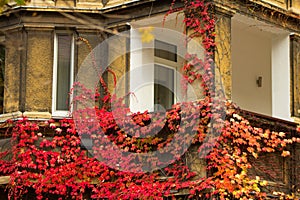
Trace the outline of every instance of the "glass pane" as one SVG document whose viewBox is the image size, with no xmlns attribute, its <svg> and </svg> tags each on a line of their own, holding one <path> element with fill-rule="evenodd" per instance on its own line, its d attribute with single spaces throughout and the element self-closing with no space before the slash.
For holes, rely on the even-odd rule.
<svg viewBox="0 0 300 200">
<path fill-rule="evenodd" d="M 68 110 L 69 106 L 69 98 L 70 82 L 71 58 L 71 54 L 72 36 L 67 34 L 63 35 L 64 34 L 61 34 L 57 35 L 58 46 L 57 65 L 57 87 L 56 110 Z"/>
<path fill-rule="evenodd" d="M 177 62 L 177 46 L 175 45 L 170 44 L 162 41 L 156 40 L 155 41 L 155 51 L 154 53 L 156 57 L 158 57 L 169 60 L 175 62 Z"/>
<path fill-rule="evenodd" d="M 163 66 L 157 65 L 155 65 L 154 72 L 155 76 L 154 89 L 154 103 L 155 107 L 154 109 L 155 111 L 167 109 L 170 109 L 174 103 L 174 92 L 173 94 L 174 88 L 174 70 Z"/>
</svg>

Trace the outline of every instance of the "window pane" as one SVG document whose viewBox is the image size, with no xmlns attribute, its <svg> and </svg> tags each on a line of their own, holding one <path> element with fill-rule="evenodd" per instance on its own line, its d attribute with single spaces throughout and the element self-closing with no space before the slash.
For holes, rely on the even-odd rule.
<svg viewBox="0 0 300 200">
<path fill-rule="evenodd" d="M 175 62 L 177 62 L 177 46 L 175 45 L 170 44 L 162 41 L 156 40 L 155 41 L 155 51 L 154 53 L 156 57 L 158 57 Z"/>
<path fill-rule="evenodd" d="M 174 70 L 160 65 L 155 65 L 154 72 L 155 76 L 154 85 L 154 99 L 155 111 L 165 109 L 170 109 L 174 103 L 174 92 L 173 94 L 174 88 Z"/>
<path fill-rule="evenodd" d="M 68 110 L 69 106 L 69 98 L 70 82 L 71 54 L 72 36 L 67 34 L 63 35 L 64 34 L 61 34 L 57 35 L 58 46 L 57 65 L 57 83 L 56 104 L 56 110 Z"/>
<path fill-rule="evenodd" d="M 291 72 L 292 78 L 291 76 L 292 88 L 292 107 L 291 112 L 292 110 L 292 116 L 299 117 L 300 117 L 300 71 L 300 37 L 299 37 L 296 35 L 292 35 L 291 38 L 291 66 L 292 74 Z"/>
</svg>

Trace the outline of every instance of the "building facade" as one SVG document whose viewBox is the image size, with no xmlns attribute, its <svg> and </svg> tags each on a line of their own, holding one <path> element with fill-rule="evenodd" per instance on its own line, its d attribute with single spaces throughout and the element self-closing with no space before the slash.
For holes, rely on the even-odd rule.
<svg viewBox="0 0 300 200">
<path fill-rule="evenodd" d="M 158 27 L 162 26 L 162 18 L 168 10 L 169 2 L 141 1 L 108 1 L 103 3 L 96 1 L 90 2 L 82 1 L 32 1 L 20 6 L 8 3 L 1 17 L 2 48 L 2 64 L 3 84 L 2 88 L 3 120 L 14 115 L 19 116 L 24 113 L 28 116 L 46 118 L 66 116 L 68 109 L 68 92 L 76 78 L 76 72 L 89 53 L 88 46 L 77 39 L 81 37 L 87 39 L 93 48 L 110 36 L 114 31 L 137 28 L 145 25 Z M 222 2 L 214 1 L 217 18 L 216 35 L 217 50 L 215 56 L 215 63 L 220 69 L 226 96 L 245 109 L 255 112 L 292 121 L 299 116 L 299 83 L 298 79 L 299 69 L 299 37 L 299 6 L 297 1 L 272 1 Z M 123 65 L 118 68 L 117 76 L 120 77 L 137 63 L 127 58 L 114 62 Z M 182 19 L 169 19 L 164 27 L 180 32 L 184 29 L 184 25 L 174 25 Z M 124 40 L 121 48 L 132 48 L 134 44 Z M 165 44 L 166 48 L 176 48 L 171 43 Z M 62 69 L 60 65 L 69 65 L 71 69 Z M 122 93 L 130 91 L 130 85 L 128 89 Z M 138 9 L 140 5 L 144 9 Z"/>
<path fill-rule="evenodd" d="M 86 61 L 92 49 L 96 48 L 115 33 L 126 31 L 131 35 L 108 44 L 106 58 L 117 79 L 119 86 L 116 94 L 123 96 L 131 92 L 136 93 L 136 98 L 144 104 L 140 107 L 135 105 L 133 99 L 129 99 L 127 103 L 136 111 L 147 109 L 153 111 L 161 109 L 167 109 L 176 102 L 175 94 L 180 81 L 175 72 L 180 71 L 180 62 L 184 54 L 184 45 L 180 43 L 169 35 L 165 36 L 157 34 L 150 44 L 136 41 L 134 36 L 138 33 L 137 29 L 146 26 L 161 28 L 164 17 L 173 1 L 143 0 L 59 0 L 54 1 L 34 0 L 18 6 L 13 2 L 4 5 L 0 20 L 0 61 L 1 69 L 0 86 L 2 109 L 0 120 L 15 119 L 25 116 L 31 119 L 43 120 L 48 119 L 61 119 L 69 116 L 70 107 L 72 99 L 69 94 L 80 68 Z M 220 71 L 222 83 L 226 98 L 236 102 L 242 109 L 258 114 L 271 121 L 277 119 L 282 123 L 292 126 L 300 122 L 300 1 L 296 0 L 213 0 L 213 11 L 217 18 L 215 30 L 216 50 L 214 54 L 214 61 Z M 182 21 L 185 15 L 175 13 L 165 18 L 164 27 L 177 32 L 188 32 Z M 139 89 L 141 83 L 135 81 L 136 74 L 130 75 L 130 71 L 142 66 L 146 66 L 151 63 L 153 68 L 146 68 L 133 73 L 142 74 L 142 79 L 152 83 Z M 115 78 L 110 74 L 103 74 L 112 92 Z M 280 180 L 284 186 L 287 177 L 285 173 Z M 299 160 L 300 149 L 295 150 L 295 157 Z M 197 99 L 202 97 L 197 95 L 190 98 Z M 285 165 L 278 161 L 281 169 Z M 296 178 L 299 188 L 299 174 Z M 295 167 L 295 175 L 300 170 Z M 181 7 L 182 3 L 178 2 L 176 6 Z M 195 88 L 197 94 L 201 89 Z M 140 51 L 134 52 L 137 47 Z"/>
</svg>

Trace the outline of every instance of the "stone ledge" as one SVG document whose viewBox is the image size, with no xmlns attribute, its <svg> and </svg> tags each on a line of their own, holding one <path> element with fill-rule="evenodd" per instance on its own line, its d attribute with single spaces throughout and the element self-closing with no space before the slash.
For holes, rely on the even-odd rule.
<svg viewBox="0 0 300 200">
<path fill-rule="evenodd" d="M 0 115 L 0 122 L 3 122 L 7 120 L 12 119 L 12 120 L 15 119 L 21 118 L 23 116 L 22 112 L 18 111 L 16 112 L 15 112 L 3 114 Z"/>
<path fill-rule="evenodd" d="M 30 120 L 47 120 L 52 118 L 52 117 L 51 113 L 47 112 L 25 112 L 23 113 L 19 111 L 15 112 L 3 114 L 0 115 L 0 123 L 10 119 L 11 120 L 15 120 L 19 119 L 23 117 L 27 117 Z"/>
<path fill-rule="evenodd" d="M 10 176 L 0 176 L 0 185 L 8 184 L 10 180 Z"/>
<path fill-rule="evenodd" d="M 23 117 L 24 116 L 31 119 L 51 119 L 52 117 L 51 113 L 47 112 L 27 112 L 27 111 L 23 113 Z"/>
<path fill-rule="evenodd" d="M 289 11 L 296 14 L 300 15 L 300 8 L 291 7 L 287 10 Z"/>
<path fill-rule="evenodd" d="M 300 127 L 300 118 L 298 117 L 292 117 L 292 118 L 294 122 L 299 124 Z"/>
</svg>

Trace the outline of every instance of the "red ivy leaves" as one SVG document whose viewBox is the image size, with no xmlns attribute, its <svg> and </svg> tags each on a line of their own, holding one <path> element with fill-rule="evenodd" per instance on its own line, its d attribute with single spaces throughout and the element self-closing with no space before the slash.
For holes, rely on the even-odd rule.
<svg viewBox="0 0 300 200">
<path fill-rule="evenodd" d="M 91 158 L 85 149 L 81 147 L 81 137 L 76 131 L 74 121 L 65 119 L 60 121 L 32 122 L 25 119 L 10 124 L 12 139 L 12 148 L 0 154 L 0 174 L 12 176 L 9 186 L 10 196 L 17 200 L 31 188 L 35 191 L 38 199 L 42 199 L 46 193 L 58 195 L 63 199 L 70 197 L 76 199 L 83 199 L 85 194 L 89 193 L 93 199 L 163 199 L 163 196 L 172 195 L 174 191 L 185 189 L 189 192 L 190 198 L 204 197 L 208 198 L 218 194 L 221 199 L 230 198 L 250 199 L 254 191 L 257 199 L 262 199 L 266 196 L 261 190 L 267 183 L 258 177 L 251 177 L 248 171 L 252 168 L 249 158 L 259 158 L 261 153 L 279 152 L 283 156 L 289 156 L 288 145 L 294 142 L 300 142 L 299 138 L 288 139 L 287 134 L 274 132 L 252 127 L 248 121 L 237 114 L 237 110 L 232 103 L 221 100 L 214 103 L 211 98 L 214 81 L 212 58 L 215 46 L 214 38 L 215 18 L 209 11 L 210 5 L 201 0 L 191 1 L 184 0 L 184 9 L 186 16 L 185 23 L 193 32 L 190 37 L 201 37 L 206 53 L 204 61 L 191 54 L 186 55 L 187 63 L 183 68 L 184 76 L 189 83 L 201 79 L 205 97 L 201 101 L 173 105 L 173 109 L 162 115 L 145 112 L 126 115 L 130 111 L 122 103 L 122 99 L 117 99 L 109 94 L 107 85 L 100 76 L 100 83 L 106 93 L 102 99 L 100 94 L 84 90 L 83 84 L 77 83 L 73 87 L 81 87 L 84 92 L 72 100 L 84 103 L 84 99 L 90 98 L 101 101 L 106 105 L 101 108 L 85 109 L 72 114 L 83 120 L 79 129 L 87 135 L 93 142 L 92 152 L 97 156 L 103 147 L 103 134 L 119 148 L 136 153 L 149 152 L 164 148 L 173 138 L 175 133 L 184 133 L 193 131 L 196 133 L 192 143 L 199 146 L 198 152 L 204 152 L 206 148 L 214 147 L 204 158 L 207 164 L 206 169 L 211 174 L 207 177 L 202 177 L 191 171 L 190 163 L 184 161 L 188 156 L 189 151 L 181 158 L 177 158 L 173 164 L 163 169 L 149 173 L 133 173 L 115 170 L 109 167 L 99 159 Z M 210 138 L 213 144 L 204 142 L 211 130 L 216 130 L 220 132 L 220 136 Z M 144 138 L 140 137 L 149 135 L 154 130 L 162 130 L 168 135 L 161 134 Z M 216 103 L 223 105 L 226 109 L 226 118 L 223 120 L 219 113 L 222 111 Z M 117 111 L 111 112 L 108 104 L 113 102 Z M 103 155 L 115 160 L 118 156 L 108 153 Z M 129 157 L 125 165 L 131 166 L 134 161 Z M 95 116 L 98 120 L 94 122 L 90 116 Z M 181 110 L 182 106 L 186 106 L 191 109 Z M 179 136 L 184 141 L 186 136 L 183 134 Z M 88 44 L 88 40 L 80 39 Z M 7 160 L 9 153 L 12 158 Z M 177 11 L 171 9 L 169 13 Z M 97 132 L 101 128 L 102 132 Z"/>
</svg>

